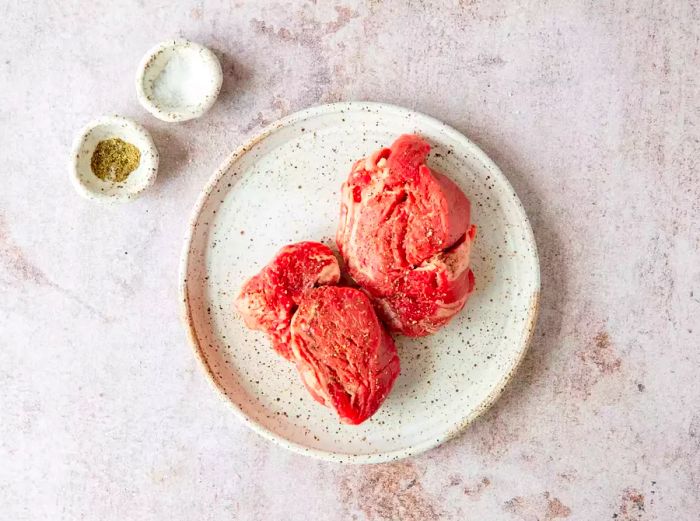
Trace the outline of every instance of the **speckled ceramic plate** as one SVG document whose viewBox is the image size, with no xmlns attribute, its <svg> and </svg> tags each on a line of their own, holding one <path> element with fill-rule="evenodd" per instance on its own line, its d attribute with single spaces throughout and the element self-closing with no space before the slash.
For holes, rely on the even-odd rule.
<svg viewBox="0 0 700 521">
<path fill-rule="evenodd" d="M 210 181 L 196 205 L 182 258 L 181 287 L 185 319 L 194 348 L 209 377 L 232 405 L 236 413 L 258 433 L 294 451 L 336 462 L 370 463 L 398 459 L 427 450 L 455 435 L 496 400 L 525 353 L 536 317 L 539 293 L 539 268 L 533 234 L 519 199 L 496 165 L 477 147 L 457 131 L 432 118 L 399 107 L 370 103 L 342 103 L 312 108 L 279 120 L 234 153 Z M 400 133 L 417 132 L 433 144 L 428 164 L 451 177 L 470 198 L 478 234 L 472 255 L 477 288 L 464 311 L 438 333 L 423 339 L 396 338 L 403 371 L 378 414 L 360 426 L 340 425 L 334 412 L 321 406 L 309 397 L 292 365 L 274 353 L 263 334 L 247 330 L 233 309 L 233 301 L 245 279 L 258 271 L 285 244 L 307 239 L 333 243 L 339 205 L 339 188 L 354 161 L 380 147 L 390 145 Z"/>
</svg>

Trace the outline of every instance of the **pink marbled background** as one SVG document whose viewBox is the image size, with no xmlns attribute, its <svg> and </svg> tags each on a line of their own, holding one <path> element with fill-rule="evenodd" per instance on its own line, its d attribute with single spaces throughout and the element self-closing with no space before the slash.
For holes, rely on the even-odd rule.
<svg viewBox="0 0 700 521">
<path fill-rule="evenodd" d="M 493 519 L 516 520 L 698 520 L 700 508 L 700 184 L 698 173 L 700 110 L 700 7 L 697 1 L 535 2 L 460 1 L 282 2 L 4 2 L 0 6 L 0 132 L 3 162 L 0 219 L 0 519 L 190 520 Z M 230 151 L 267 122 L 316 103 L 356 99 L 392 102 L 425 112 L 452 124 L 483 147 L 514 184 L 532 220 L 541 255 L 543 287 L 540 320 L 525 364 L 498 404 L 457 439 L 422 456 L 388 466 L 343 467 L 301 458 L 262 440 L 236 420 L 197 367 L 178 318 L 177 265 L 186 222 L 200 188 Z M 91 118 L 112 111 L 132 117 L 150 129 L 163 158 L 157 183 L 142 200 L 108 210 L 79 198 L 68 182 L 66 165 L 73 136 Z M 138 59 L 155 42 L 178 34 L 208 45 L 220 55 L 226 76 L 220 100 L 204 118 L 182 124 L 159 123 L 138 106 L 132 81 Z"/>
</svg>

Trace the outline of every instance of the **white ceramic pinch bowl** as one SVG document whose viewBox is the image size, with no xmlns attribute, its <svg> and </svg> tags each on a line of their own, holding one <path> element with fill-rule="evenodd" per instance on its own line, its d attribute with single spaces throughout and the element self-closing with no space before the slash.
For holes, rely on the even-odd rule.
<svg viewBox="0 0 700 521">
<path fill-rule="evenodd" d="M 136 80 L 137 97 L 142 106 L 157 118 L 169 122 L 185 121 L 199 117 L 209 110 L 216 100 L 220 91 L 223 79 L 223 75 L 220 62 L 210 49 L 188 40 L 180 39 L 161 42 L 145 54 L 137 71 Z"/>
<path fill-rule="evenodd" d="M 79 194 L 89 199 L 107 203 L 129 201 L 138 197 L 150 186 L 154 183 L 157 174 L 159 155 L 151 137 L 145 128 L 129 119 L 118 115 L 102 117 L 87 124 L 76 138 L 73 145 L 70 168 L 70 175 L 74 186 Z M 91 160 L 98 143 L 111 138 L 119 138 L 140 150 L 140 161 L 138 166 L 124 181 L 118 182 L 103 180 L 97 177 L 92 171 Z"/>
</svg>

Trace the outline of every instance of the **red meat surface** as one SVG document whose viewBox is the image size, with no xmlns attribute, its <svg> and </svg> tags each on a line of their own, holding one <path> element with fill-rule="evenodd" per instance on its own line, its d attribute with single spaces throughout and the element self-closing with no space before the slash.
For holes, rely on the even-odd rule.
<svg viewBox="0 0 700 521">
<path fill-rule="evenodd" d="M 317 401 L 336 410 L 342 422 L 348 424 L 360 424 L 375 413 L 388 395 L 401 369 L 394 342 L 379 320 L 368 296 L 358 289 L 335 286 L 323 286 L 308 292 L 302 300 L 292 320 L 291 331 L 293 357 L 303 381 L 309 391 Z"/>
<path fill-rule="evenodd" d="M 236 307 L 243 318 L 247 327 L 267 333 L 275 350 L 285 358 L 292 359 L 290 344 L 290 325 L 292 317 L 304 295 L 317 286 L 328 284 L 335 284 L 339 281 L 340 273 L 338 262 L 332 251 L 325 245 L 315 242 L 301 242 L 283 247 L 263 269 L 245 283 L 236 301 Z"/>
<path fill-rule="evenodd" d="M 470 222 L 470 202 L 453 181 L 441 174 L 430 170 L 424 163 L 431 146 L 417 135 L 402 135 L 392 145 L 356 162 L 342 187 L 340 219 L 336 241 L 349 273 L 355 281 L 371 295 L 390 329 L 410 336 L 422 336 L 435 332 L 463 308 L 474 286 L 474 278 L 469 266 L 469 256 L 476 229 Z"/>
</svg>

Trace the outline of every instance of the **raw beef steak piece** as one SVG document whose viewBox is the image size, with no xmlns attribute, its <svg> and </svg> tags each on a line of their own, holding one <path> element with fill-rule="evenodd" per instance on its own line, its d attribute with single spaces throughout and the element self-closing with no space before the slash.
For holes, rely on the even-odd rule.
<svg viewBox="0 0 700 521">
<path fill-rule="evenodd" d="M 260 272 L 245 283 L 236 301 L 236 307 L 243 318 L 247 327 L 267 333 L 276 351 L 288 360 L 292 358 L 290 346 L 290 325 L 292 317 L 304 295 L 317 286 L 338 283 L 340 276 L 339 264 L 332 251 L 325 245 L 315 242 L 300 242 L 283 247 L 270 262 Z"/>
<path fill-rule="evenodd" d="M 348 424 L 360 424 L 374 414 L 388 395 L 400 370 L 398 355 L 393 341 L 380 322 L 368 296 L 358 289 L 335 286 L 323 286 L 308 292 L 302 300 L 292 320 L 291 331 L 293 356 L 305 385 L 317 401 L 336 410 L 342 422 Z"/>
<path fill-rule="evenodd" d="M 454 182 L 441 174 L 430 170 L 424 163 L 431 146 L 417 135 L 402 135 L 392 145 L 356 162 L 347 180 L 342 186 L 340 219 L 336 241 L 349 273 L 355 281 L 371 295 L 390 329 L 411 336 L 421 336 L 435 332 L 462 309 L 474 286 L 474 278 L 469 266 L 469 253 L 477 230 L 470 222 L 470 202 Z"/>
</svg>

